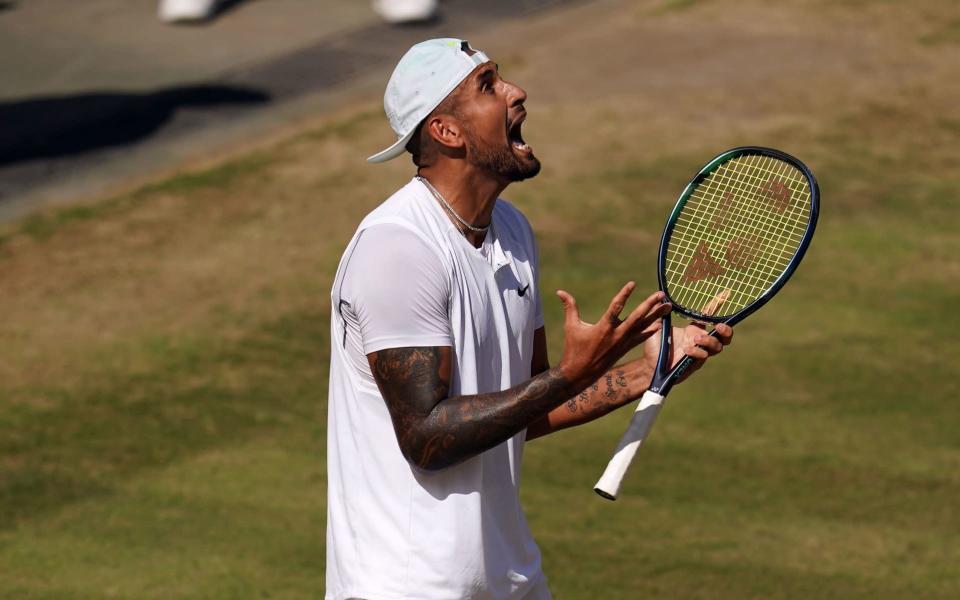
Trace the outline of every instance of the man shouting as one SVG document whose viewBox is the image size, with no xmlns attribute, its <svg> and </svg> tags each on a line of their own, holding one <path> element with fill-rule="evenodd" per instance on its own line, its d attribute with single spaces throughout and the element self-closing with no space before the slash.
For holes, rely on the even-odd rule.
<svg viewBox="0 0 960 600">
<path fill-rule="evenodd" d="M 539 552 L 527 525 L 518 498 L 522 449 L 526 441 L 597 418 L 641 396 L 649 385 L 657 352 L 615 367 L 627 352 L 658 333 L 660 317 L 672 309 L 659 292 L 649 296 L 627 315 L 622 313 L 635 284 L 625 284 L 596 325 L 581 321 L 575 299 L 565 291 L 556 292 L 566 311 L 564 355 L 554 368 L 548 361 L 538 275 L 538 253 L 531 227 L 519 210 L 499 197 L 508 184 L 536 176 L 541 165 L 521 133 L 526 114 L 524 90 L 500 77 L 496 63 L 460 39 L 433 39 L 415 45 L 401 58 L 386 87 L 385 112 L 399 140 L 368 160 L 378 163 L 410 152 L 418 174 L 363 220 L 343 255 L 332 289 L 332 349 L 329 398 L 328 465 L 327 599 L 550 599 Z M 719 340 L 693 326 L 674 332 L 675 345 L 701 362 L 730 342 L 732 331 L 721 324 Z"/>
</svg>

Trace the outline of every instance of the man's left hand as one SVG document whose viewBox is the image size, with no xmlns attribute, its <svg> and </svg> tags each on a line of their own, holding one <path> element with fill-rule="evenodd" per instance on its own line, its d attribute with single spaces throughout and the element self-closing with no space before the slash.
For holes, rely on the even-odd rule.
<svg viewBox="0 0 960 600">
<path fill-rule="evenodd" d="M 676 365 L 686 354 L 696 359 L 676 383 L 682 382 L 702 366 L 709 357 L 720 353 L 724 347 L 732 342 L 733 330 L 730 326 L 720 323 L 716 325 L 717 337 L 713 337 L 708 334 L 704 323 L 694 322 L 685 327 L 673 327 L 673 336 L 671 348 L 671 367 Z M 641 359 L 653 374 L 659 353 L 660 341 L 660 331 L 646 340 L 644 347 L 644 353 Z"/>
</svg>

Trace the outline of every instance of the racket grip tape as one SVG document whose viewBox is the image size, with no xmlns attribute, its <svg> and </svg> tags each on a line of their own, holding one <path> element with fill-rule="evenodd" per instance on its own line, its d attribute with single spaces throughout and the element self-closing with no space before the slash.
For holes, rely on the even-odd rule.
<svg viewBox="0 0 960 600">
<path fill-rule="evenodd" d="M 620 440 L 614 455 L 609 462 L 602 476 L 594 487 L 594 491 L 601 496 L 609 500 L 615 500 L 622 482 L 634 457 L 651 429 L 662 407 L 664 396 L 648 390 L 641 399 L 633 415 L 630 423 L 626 431 Z"/>
</svg>

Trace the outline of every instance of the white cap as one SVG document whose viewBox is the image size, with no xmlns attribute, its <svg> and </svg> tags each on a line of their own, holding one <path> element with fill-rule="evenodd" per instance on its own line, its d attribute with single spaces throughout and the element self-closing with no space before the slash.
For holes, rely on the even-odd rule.
<svg viewBox="0 0 960 600">
<path fill-rule="evenodd" d="M 366 160 L 376 163 L 387 161 L 403 153 L 406 145 L 418 126 L 476 67 L 490 60 L 483 52 L 472 49 L 467 41 L 453 38 L 441 38 L 420 42 L 409 49 L 399 62 L 388 82 L 384 98 L 384 109 L 392 128 L 398 137 L 397 141 L 389 147 Z"/>
</svg>

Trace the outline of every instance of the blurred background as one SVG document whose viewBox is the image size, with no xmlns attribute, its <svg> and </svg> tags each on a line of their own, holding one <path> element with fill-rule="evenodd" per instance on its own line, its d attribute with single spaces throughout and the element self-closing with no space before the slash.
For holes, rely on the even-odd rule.
<svg viewBox="0 0 960 600">
<path fill-rule="evenodd" d="M 958 598 L 960 590 L 960 413 L 957 382 L 960 273 L 957 202 L 960 172 L 960 10 L 952 0 L 638 0 L 446 0 L 409 22 L 368 1 L 255 0 L 214 3 L 186 16 L 153 0 L 19 0 L 0 3 L 0 598 L 318 598 L 323 596 L 329 287 L 339 256 L 361 218 L 415 173 L 405 158 L 374 167 L 363 159 L 394 139 L 382 111 L 382 91 L 393 65 L 411 44 L 430 37 L 463 36 L 497 60 L 503 76 L 528 90 L 525 137 L 545 165 L 540 177 L 506 190 L 539 234 L 544 290 L 564 287 L 577 297 L 586 318 L 594 319 L 625 279 L 654 290 L 656 248 L 666 215 L 689 178 L 709 157 L 739 144 L 768 145 L 800 157 L 820 179 L 823 206 L 818 235 L 794 279 L 769 306 L 739 326 L 735 346 L 676 391 L 615 505 L 598 499 L 591 489 L 629 417 L 629 410 L 528 445 L 522 497 L 556 598 Z M 560 306 L 544 294 L 552 355 L 562 349 Z"/>
</svg>

